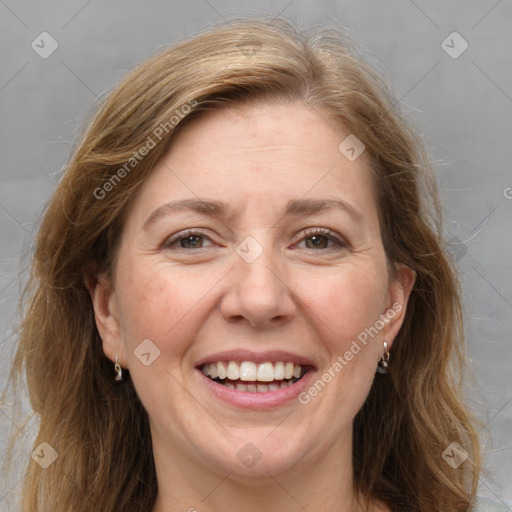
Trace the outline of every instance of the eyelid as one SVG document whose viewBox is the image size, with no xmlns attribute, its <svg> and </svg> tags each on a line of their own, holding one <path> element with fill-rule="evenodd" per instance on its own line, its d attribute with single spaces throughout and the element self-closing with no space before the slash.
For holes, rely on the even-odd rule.
<svg viewBox="0 0 512 512">
<path fill-rule="evenodd" d="M 209 240 L 213 243 L 212 238 L 205 233 L 201 228 L 189 228 L 178 232 L 166 238 L 162 244 L 162 248 L 168 248 L 176 242 L 189 236 L 195 235 L 199 235 Z M 199 249 L 192 249 L 178 248 L 179 250 L 188 251 L 196 251 Z"/>
<path fill-rule="evenodd" d="M 294 243 L 298 243 L 312 236 L 318 235 L 322 235 L 327 237 L 332 241 L 336 243 L 341 247 L 348 247 L 350 246 L 348 242 L 345 238 L 333 231 L 327 228 L 317 227 L 310 227 L 302 230 L 297 236 L 298 240 Z M 315 252 L 322 252 L 320 250 Z M 324 249 L 325 251 L 330 249 Z"/>
<path fill-rule="evenodd" d="M 310 227 L 304 229 L 296 235 L 296 239 L 293 243 L 294 245 L 299 243 L 310 237 L 317 235 L 322 235 L 327 237 L 330 241 L 335 242 L 338 246 L 338 248 L 346 248 L 350 246 L 346 239 L 330 229 L 321 227 Z M 175 243 L 190 236 L 196 235 L 201 236 L 215 244 L 211 237 L 207 235 L 203 229 L 199 228 L 189 228 L 178 232 L 166 238 L 162 244 L 162 248 L 170 248 Z M 195 249 L 177 248 L 175 249 L 187 252 L 194 252 L 207 247 L 201 247 Z M 320 250 L 308 249 L 314 252 L 324 252 L 337 249 L 332 247 L 329 249 L 318 249 Z"/>
</svg>

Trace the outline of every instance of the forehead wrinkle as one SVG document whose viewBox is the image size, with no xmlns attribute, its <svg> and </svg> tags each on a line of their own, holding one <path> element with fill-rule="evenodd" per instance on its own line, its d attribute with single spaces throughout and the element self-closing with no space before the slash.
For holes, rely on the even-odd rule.
<svg viewBox="0 0 512 512">
<path fill-rule="evenodd" d="M 237 201 L 234 206 L 229 206 L 221 201 L 215 200 L 193 199 L 185 199 L 166 203 L 155 210 L 144 223 L 143 228 L 146 229 L 155 222 L 157 218 L 177 212 L 189 211 L 211 217 L 217 217 L 224 220 L 236 218 L 240 215 L 244 201 L 241 199 Z M 284 217 L 305 215 L 309 216 L 326 211 L 334 209 L 347 213 L 358 221 L 362 221 L 362 215 L 351 205 L 339 199 L 300 199 L 296 200 L 289 200 L 285 208 Z"/>
<path fill-rule="evenodd" d="M 217 217 L 221 219 L 227 219 L 235 217 L 238 215 L 242 201 L 240 200 L 235 203 L 235 207 L 229 207 L 223 202 L 215 200 L 207 200 L 199 199 L 187 199 L 171 201 L 159 207 L 154 211 L 151 214 L 143 224 L 143 229 L 148 229 L 160 217 L 180 212 L 192 212 L 212 217 Z"/>
</svg>

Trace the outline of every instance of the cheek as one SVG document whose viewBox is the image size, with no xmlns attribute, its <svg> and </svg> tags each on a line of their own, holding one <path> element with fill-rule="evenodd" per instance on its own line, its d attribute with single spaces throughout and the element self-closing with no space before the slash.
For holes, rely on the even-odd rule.
<svg viewBox="0 0 512 512">
<path fill-rule="evenodd" d="M 214 270 L 206 272 L 190 268 L 186 269 L 174 267 L 165 262 L 154 262 L 135 259 L 120 266 L 118 285 L 120 298 L 120 313 L 123 329 L 124 341 L 130 356 L 143 339 L 149 339 L 159 347 L 163 361 L 172 365 L 179 364 L 181 357 L 189 347 L 191 341 L 203 323 L 202 316 L 208 302 L 208 295 L 215 287 L 222 275 Z"/>
<path fill-rule="evenodd" d="M 153 341 L 163 351 L 162 341 L 174 336 L 173 332 L 179 325 L 179 321 L 191 307 L 195 299 L 194 286 L 182 287 L 178 281 L 156 267 L 145 266 L 136 264 L 123 266 L 123 273 L 120 277 L 118 289 L 122 298 L 120 310 L 120 314 L 125 343 L 133 350 L 142 340 L 147 338 Z"/>
<path fill-rule="evenodd" d="M 327 339 L 329 351 L 337 354 L 346 350 L 357 336 L 367 328 L 375 324 L 381 313 L 385 302 L 386 290 L 385 276 L 374 268 L 353 266 L 348 266 L 335 269 L 330 275 L 306 280 L 308 285 L 301 284 L 301 299 L 307 310 L 311 312 L 311 321 L 317 325 L 318 332 L 324 333 L 324 343 Z"/>
<path fill-rule="evenodd" d="M 178 383 L 181 373 L 180 365 L 201 322 L 193 322 L 194 316 L 200 309 L 201 299 L 206 293 L 206 284 L 191 278 L 186 278 L 174 269 L 148 260 L 134 258 L 130 262 L 127 258 L 118 270 L 117 290 L 120 297 L 120 315 L 124 342 L 130 374 L 139 395 L 146 409 L 152 417 L 157 417 L 161 414 L 162 404 L 170 404 L 174 407 L 179 401 L 181 387 Z M 142 356 L 145 352 L 150 354 L 145 362 Z"/>
<path fill-rule="evenodd" d="M 334 436 L 351 422 L 364 403 L 374 379 L 378 360 L 378 344 L 379 336 L 368 337 L 365 330 L 375 325 L 385 305 L 387 277 L 371 266 L 361 267 L 348 265 L 321 279 L 310 279 L 307 287 L 302 287 L 302 296 L 306 311 L 310 311 L 310 321 L 319 337 L 322 348 L 328 351 L 329 359 L 301 398 L 316 408 L 316 415 L 332 418 L 325 434 Z M 359 337 L 362 333 L 367 338 Z"/>
</svg>

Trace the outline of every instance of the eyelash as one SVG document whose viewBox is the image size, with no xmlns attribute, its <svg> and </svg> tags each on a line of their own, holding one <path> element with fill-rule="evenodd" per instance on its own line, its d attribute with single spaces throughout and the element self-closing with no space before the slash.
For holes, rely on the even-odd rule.
<svg viewBox="0 0 512 512">
<path fill-rule="evenodd" d="M 307 228 L 303 230 L 302 235 L 298 242 L 300 242 L 309 238 L 319 235 L 325 236 L 330 242 L 333 242 L 339 246 L 339 249 L 344 249 L 348 247 L 348 243 L 329 229 L 323 228 Z M 192 236 L 204 237 L 205 238 L 211 240 L 204 232 L 196 229 L 190 229 L 178 233 L 170 237 L 164 242 L 163 247 L 166 249 L 171 249 L 172 245 L 185 239 Z M 195 251 L 199 249 L 204 249 L 204 246 L 197 249 L 190 249 L 179 247 L 178 250 L 189 252 Z M 334 250 L 330 248 L 316 250 L 312 249 L 315 252 Z"/>
<path fill-rule="evenodd" d="M 340 249 L 345 249 L 348 247 L 348 243 L 342 238 L 337 235 L 332 231 L 326 228 L 307 228 L 302 232 L 302 236 L 299 241 L 302 241 L 306 239 L 317 235 L 321 235 L 326 237 L 329 241 L 333 242 L 338 245 Z M 330 248 L 331 251 L 334 248 Z M 323 250 L 329 250 L 328 248 Z"/>
</svg>

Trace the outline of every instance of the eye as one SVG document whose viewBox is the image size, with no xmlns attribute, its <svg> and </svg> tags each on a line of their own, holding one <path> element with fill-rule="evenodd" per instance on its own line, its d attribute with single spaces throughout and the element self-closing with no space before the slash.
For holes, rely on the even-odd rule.
<svg viewBox="0 0 512 512">
<path fill-rule="evenodd" d="M 169 249 L 174 248 L 178 249 L 191 250 L 198 249 L 206 247 L 205 245 L 205 241 L 211 242 L 210 238 L 201 232 L 193 230 L 187 230 L 173 235 L 164 242 L 164 248 Z"/>
<path fill-rule="evenodd" d="M 298 244 L 305 243 L 305 247 L 302 248 L 315 250 L 316 252 L 329 250 L 344 249 L 348 247 L 347 242 L 330 230 L 325 228 L 308 228 L 302 232 L 302 237 Z M 212 240 L 201 231 L 189 229 L 175 234 L 170 237 L 164 242 L 163 247 L 167 249 L 191 251 L 213 246 Z"/>
<path fill-rule="evenodd" d="M 303 231 L 303 237 L 299 243 L 305 242 L 306 248 L 316 250 L 326 250 L 336 248 L 342 249 L 347 248 L 348 245 L 345 241 L 330 230 L 325 228 L 309 228 Z"/>
</svg>

